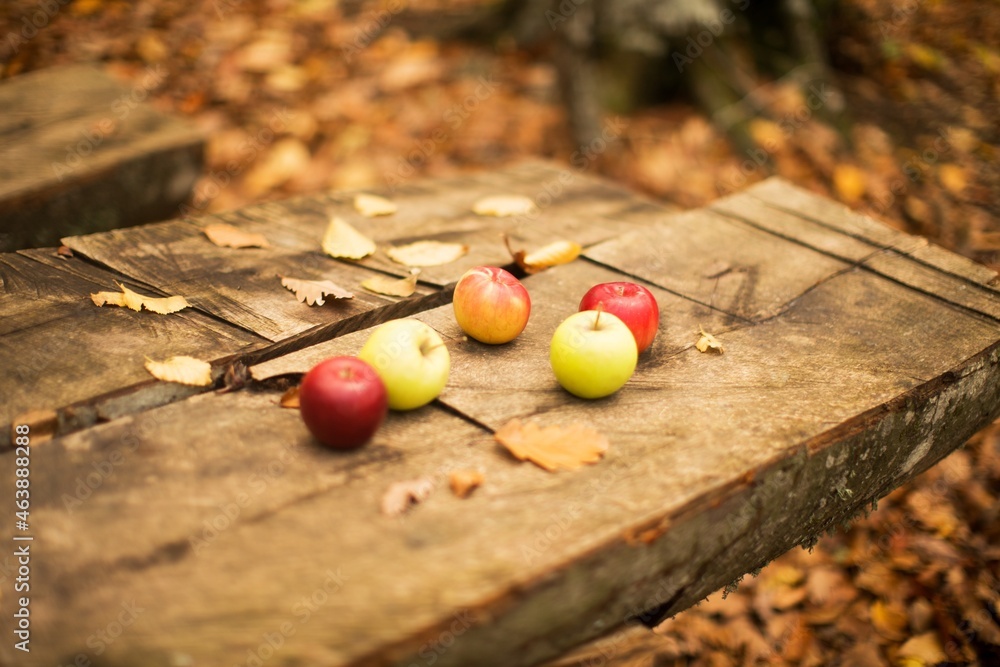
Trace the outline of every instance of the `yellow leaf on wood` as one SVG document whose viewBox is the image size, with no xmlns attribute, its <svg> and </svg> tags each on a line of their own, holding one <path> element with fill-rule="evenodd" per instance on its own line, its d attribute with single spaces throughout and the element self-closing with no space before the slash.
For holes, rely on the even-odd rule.
<svg viewBox="0 0 1000 667">
<path fill-rule="evenodd" d="M 452 491 L 458 498 L 466 498 L 485 481 L 482 473 L 476 470 L 456 470 L 449 473 L 449 484 Z"/>
<path fill-rule="evenodd" d="M 513 419 L 494 433 L 495 439 L 507 448 L 519 460 L 529 460 L 550 472 L 561 468 L 568 469 L 576 469 L 585 464 L 598 462 L 607 450 L 608 444 L 607 438 L 593 428 L 581 423 L 551 426 L 542 428 L 533 423 L 524 424 L 518 419 Z"/>
<path fill-rule="evenodd" d="M 474 203 L 472 209 L 476 214 L 484 216 L 505 217 L 527 214 L 537 209 L 536 205 L 530 198 L 520 195 L 496 195 L 483 198 Z"/>
<path fill-rule="evenodd" d="M 710 351 L 716 352 L 720 354 L 724 352 L 724 346 L 713 335 L 706 332 L 701 328 L 699 328 L 700 337 L 696 344 L 696 347 L 699 351 L 704 353 Z"/>
<path fill-rule="evenodd" d="M 334 216 L 330 222 L 322 240 L 322 248 L 324 252 L 334 258 L 361 259 L 375 252 L 376 246 L 373 241 L 356 230 L 352 225 Z"/>
<path fill-rule="evenodd" d="M 295 386 L 284 392 L 281 397 L 279 403 L 281 407 L 292 409 L 300 409 L 299 386 Z"/>
<path fill-rule="evenodd" d="M 388 199 L 379 196 L 363 193 L 358 193 L 354 199 L 354 207 L 360 214 L 366 217 L 372 217 L 390 215 L 395 213 L 398 209 L 397 205 Z"/>
<path fill-rule="evenodd" d="M 190 305 L 183 296 L 157 297 L 149 297 L 141 295 L 120 284 L 116 282 L 123 292 L 100 292 L 91 294 L 91 300 L 96 306 L 111 305 L 129 308 L 138 312 L 144 308 L 159 314 L 170 314 L 186 308 Z"/>
<path fill-rule="evenodd" d="M 162 381 L 179 383 L 194 386 L 207 386 L 212 384 L 211 367 L 209 363 L 187 356 L 174 356 L 162 362 L 147 359 L 144 366 L 153 376 Z"/>
<path fill-rule="evenodd" d="M 392 247 L 386 250 L 386 254 L 394 261 L 407 266 L 422 267 L 442 265 L 455 261 L 466 254 L 470 248 L 466 245 L 457 243 L 448 243 L 436 241 L 419 241 L 408 245 Z"/>
<path fill-rule="evenodd" d="M 529 253 L 523 250 L 514 251 L 511 247 L 508 237 L 504 236 L 504 241 L 513 259 L 526 273 L 533 274 L 554 266 L 571 262 L 579 256 L 582 250 L 580 244 L 570 241 L 562 240 L 551 243 Z"/>
<path fill-rule="evenodd" d="M 248 248 L 252 247 L 263 248 L 271 247 L 269 243 L 261 233 L 248 232 L 231 225 L 223 223 L 214 223 L 207 226 L 202 230 L 209 240 L 216 245 L 221 247 L 242 248 Z"/>
<path fill-rule="evenodd" d="M 419 271 L 415 269 L 411 275 L 401 279 L 380 275 L 367 279 L 361 283 L 361 287 L 375 293 L 390 296 L 403 297 L 407 297 L 411 295 L 415 292 Z"/>
<path fill-rule="evenodd" d="M 304 302 L 311 306 L 315 305 L 322 306 L 325 302 L 325 297 L 331 296 L 335 299 L 353 299 L 353 294 L 329 280 L 315 281 L 280 276 L 282 285 L 294 293 L 299 302 Z"/>
</svg>

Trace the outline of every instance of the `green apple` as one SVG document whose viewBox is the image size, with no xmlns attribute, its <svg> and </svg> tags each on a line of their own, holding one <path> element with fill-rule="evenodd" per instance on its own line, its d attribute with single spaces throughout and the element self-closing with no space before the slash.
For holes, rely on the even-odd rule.
<svg viewBox="0 0 1000 667">
<path fill-rule="evenodd" d="M 387 390 L 389 407 L 395 410 L 412 410 L 427 404 L 438 396 L 446 385 L 450 368 L 450 355 L 438 333 L 428 325 L 416 319 L 397 319 L 382 324 L 370 335 L 357 356 L 371 365 L 381 378 Z"/>
<path fill-rule="evenodd" d="M 557 379 L 563 388 L 577 396 L 590 399 L 608 396 L 622 387 L 632 375 L 637 363 L 638 353 L 635 338 L 626 324 L 616 316 L 601 310 L 586 310 L 569 316 L 556 329 L 551 340 L 550 353 L 550 362 Z"/>
</svg>

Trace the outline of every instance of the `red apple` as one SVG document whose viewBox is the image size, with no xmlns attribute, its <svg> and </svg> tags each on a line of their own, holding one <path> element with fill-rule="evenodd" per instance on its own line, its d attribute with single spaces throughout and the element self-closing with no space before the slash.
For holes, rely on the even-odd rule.
<svg viewBox="0 0 1000 667">
<path fill-rule="evenodd" d="M 342 449 L 356 448 L 370 440 L 386 416 L 388 408 L 387 390 L 379 375 L 368 363 L 355 357 L 341 356 L 327 359 L 314 366 L 304 377 L 299 390 L 300 413 L 307 427 L 316 439 L 328 447 Z"/>
<path fill-rule="evenodd" d="M 509 272 L 498 267 L 481 266 L 468 270 L 456 284 L 453 297 L 453 305 L 457 323 L 467 335 L 483 343 L 500 344 L 511 341 L 522 332 L 528 321 L 530 313 L 530 297 L 524 286 Z"/>
<path fill-rule="evenodd" d="M 633 335 L 640 354 L 652 344 L 659 325 L 659 309 L 655 298 L 651 292 L 643 286 L 629 282 L 610 282 L 595 285 L 584 295 L 579 307 L 579 311 L 596 310 L 600 303 L 604 311 L 615 315 L 624 322 Z"/>
</svg>

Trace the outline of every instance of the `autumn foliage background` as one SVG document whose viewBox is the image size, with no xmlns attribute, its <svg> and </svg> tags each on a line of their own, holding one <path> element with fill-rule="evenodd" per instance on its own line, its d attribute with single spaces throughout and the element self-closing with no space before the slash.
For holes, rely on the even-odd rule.
<svg viewBox="0 0 1000 667">
<path fill-rule="evenodd" d="M 207 168 L 190 205 L 199 212 L 223 211 L 253 202 L 334 188 L 386 189 L 411 179 L 495 168 L 525 157 L 547 158 L 609 177 L 679 208 L 697 207 L 773 173 L 1000 269 L 1000 16 L 995 2 L 841 0 L 824 30 L 839 94 L 825 103 L 848 119 L 843 132 L 809 110 L 805 93 L 781 78 L 758 73 L 760 112 L 749 125 L 750 138 L 768 157 L 762 165 L 736 144 L 681 92 L 661 103 L 606 117 L 607 145 L 581 157 L 570 138 L 554 72 L 544 48 L 522 49 L 503 33 L 476 42 L 442 38 L 398 3 L 347 0 L 79 0 L 42 3 L 17 0 L 0 7 L 0 36 L 21 33 L 22 17 L 44 10 L 49 22 L 26 42 L 0 41 L 0 73 L 5 77 L 66 63 L 94 61 L 133 83 L 151 79 L 150 103 L 195 122 L 208 136 Z M 615 648 L 615 665 L 868 665 L 1000 664 L 1000 430 L 993 426 L 923 476 L 891 494 L 873 512 L 814 545 L 784 555 L 722 600 L 722 593 L 668 621 L 641 646 Z M 406 6 L 421 15 L 456 13 L 489 2 L 416 0 Z"/>
</svg>

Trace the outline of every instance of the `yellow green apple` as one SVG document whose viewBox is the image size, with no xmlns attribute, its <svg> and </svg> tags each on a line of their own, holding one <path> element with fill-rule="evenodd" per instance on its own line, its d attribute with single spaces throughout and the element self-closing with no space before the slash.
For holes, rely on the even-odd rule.
<svg viewBox="0 0 1000 667">
<path fill-rule="evenodd" d="M 397 319 L 385 323 L 374 329 L 357 356 L 371 365 L 381 378 L 387 390 L 389 408 L 400 411 L 416 409 L 430 402 L 438 396 L 446 385 L 450 368 L 450 355 L 439 334 L 427 324 L 415 319 Z"/>
<path fill-rule="evenodd" d="M 560 385 L 571 393 L 582 398 L 594 399 L 610 395 L 622 387 L 632 375 L 637 363 L 638 353 L 635 339 L 630 329 L 616 316 L 598 309 L 578 312 L 565 319 L 555 330 L 550 344 L 550 363 Z"/>
</svg>

